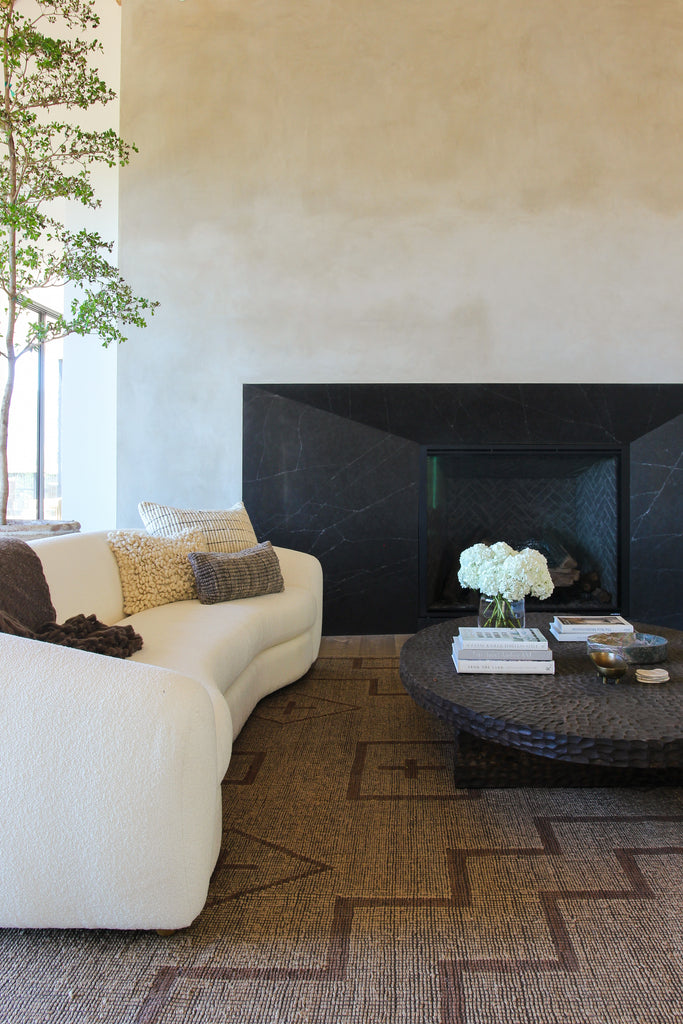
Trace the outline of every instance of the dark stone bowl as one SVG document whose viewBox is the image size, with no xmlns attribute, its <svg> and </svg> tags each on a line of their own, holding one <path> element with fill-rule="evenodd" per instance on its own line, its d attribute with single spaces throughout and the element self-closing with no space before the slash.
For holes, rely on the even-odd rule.
<svg viewBox="0 0 683 1024">
<path fill-rule="evenodd" d="M 598 651 L 612 652 L 622 657 L 628 664 L 639 665 L 655 664 L 665 661 L 668 655 L 668 643 L 666 638 L 652 634 L 635 632 L 619 634 L 597 634 L 588 638 L 587 645 L 587 652 Z"/>
</svg>

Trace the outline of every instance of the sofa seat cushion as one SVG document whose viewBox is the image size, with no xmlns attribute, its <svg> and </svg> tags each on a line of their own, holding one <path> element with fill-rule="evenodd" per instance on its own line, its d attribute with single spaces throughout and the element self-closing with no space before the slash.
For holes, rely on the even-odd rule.
<svg viewBox="0 0 683 1024">
<path fill-rule="evenodd" d="M 133 660 L 165 667 L 216 686 L 223 694 L 260 651 L 290 639 L 311 628 L 315 623 L 317 608 L 313 596 L 303 589 L 293 587 L 281 593 L 211 605 L 202 605 L 197 601 L 182 601 L 146 610 L 123 620 L 144 637 L 144 648 L 133 656 Z"/>
<path fill-rule="evenodd" d="M 260 652 L 296 637 L 315 625 L 317 614 L 316 601 L 311 591 L 293 586 L 280 593 L 204 606 L 197 601 L 182 601 L 145 610 L 124 620 L 144 637 L 144 646 L 131 660 L 169 668 L 202 682 L 210 693 L 213 688 L 223 695 Z"/>
</svg>

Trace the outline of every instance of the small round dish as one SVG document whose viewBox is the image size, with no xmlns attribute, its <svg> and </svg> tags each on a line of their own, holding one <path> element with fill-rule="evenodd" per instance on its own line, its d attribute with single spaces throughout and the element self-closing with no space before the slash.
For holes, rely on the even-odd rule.
<svg viewBox="0 0 683 1024">
<path fill-rule="evenodd" d="M 658 635 L 635 632 L 611 634 L 596 634 L 589 637 L 587 641 L 587 651 L 589 655 L 594 651 L 611 651 L 617 653 L 629 664 L 643 665 L 654 664 L 665 661 L 668 653 L 668 643 L 665 638 Z"/>
<path fill-rule="evenodd" d="M 605 683 L 617 683 L 625 675 L 628 670 L 628 663 L 618 652 L 602 650 L 594 650 L 589 652 L 590 657 L 594 664 L 599 675 Z"/>
</svg>

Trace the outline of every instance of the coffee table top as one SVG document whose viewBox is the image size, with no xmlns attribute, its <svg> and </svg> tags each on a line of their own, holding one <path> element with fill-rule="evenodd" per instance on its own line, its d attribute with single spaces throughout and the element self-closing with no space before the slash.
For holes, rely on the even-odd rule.
<svg viewBox="0 0 683 1024">
<path fill-rule="evenodd" d="M 532 753 L 575 763 L 632 767 L 683 767 L 683 632 L 633 623 L 636 630 L 660 634 L 668 639 L 668 659 L 663 665 L 670 674 L 670 681 L 657 686 L 637 683 L 633 672 L 616 685 L 602 682 L 586 654 L 586 642 L 559 643 L 548 630 L 548 615 L 527 614 L 527 626 L 538 626 L 548 638 L 556 662 L 555 675 L 473 674 L 455 672 L 451 653 L 453 636 L 460 626 L 476 625 L 476 617 L 449 620 L 419 631 L 405 643 L 401 654 L 400 675 L 406 688 L 416 702 L 463 731 Z"/>
</svg>

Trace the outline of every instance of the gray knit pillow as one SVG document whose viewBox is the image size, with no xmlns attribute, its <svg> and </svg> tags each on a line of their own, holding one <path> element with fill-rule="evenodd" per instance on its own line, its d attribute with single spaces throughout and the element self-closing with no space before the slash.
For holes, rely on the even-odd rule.
<svg viewBox="0 0 683 1024">
<path fill-rule="evenodd" d="M 278 558 L 270 542 L 266 541 L 253 547 L 236 553 L 216 552 L 190 552 L 188 556 L 196 582 L 199 600 L 203 604 L 210 604 L 280 592 L 285 588 Z"/>
</svg>

